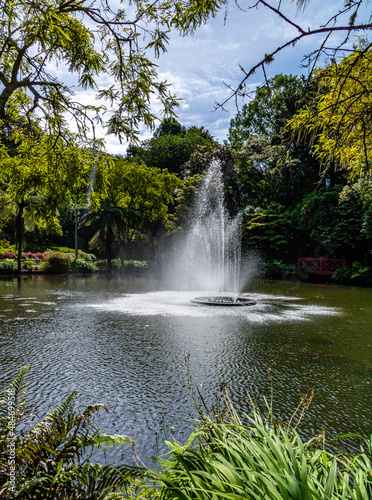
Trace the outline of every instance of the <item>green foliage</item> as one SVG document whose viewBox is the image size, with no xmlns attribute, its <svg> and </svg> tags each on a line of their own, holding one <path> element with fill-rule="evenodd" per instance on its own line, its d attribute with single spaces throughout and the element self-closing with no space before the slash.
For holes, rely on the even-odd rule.
<svg viewBox="0 0 372 500">
<path fill-rule="evenodd" d="M 46 261 L 46 268 L 45 266 L 46 271 L 52 274 L 56 274 L 63 273 L 67 272 L 71 267 L 74 257 L 72 254 L 68 253 L 52 251 L 45 252 Z"/>
<path fill-rule="evenodd" d="M 261 136 L 271 140 L 273 144 L 283 143 L 283 137 L 285 134 L 285 126 L 287 122 L 303 105 L 310 91 L 309 84 L 298 76 L 278 74 L 264 85 L 257 88 L 254 99 L 243 106 L 241 111 L 236 117 L 231 120 L 229 131 L 229 139 L 230 143 L 234 149 L 240 149 L 245 143 L 250 136 Z"/>
<path fill-rule="evenodd" d="M 17 264 L 15 260 L 11 259 L 6 259 L 4 260 L 0 260 L 0 275 L 8 275 L 15 274 L 17 271 Z"/>
<path fill-rule="evenodd" d="M 129 260 L 125 260 L 127 261 L 124 261 L 124 266 L 127 268 L 142 269 L 146 269 L 149 267 L 149 263 L 146 261 Z"/>
<path fill-rule="evenodd" d="M 360 454 L 353 457 L 343 452 L 333 452 L 320 445 L 317 437 L 304 443 L 296 429 L 297 424 L 276 424 L 273 418 L 272 408 L 268 406 L 267 416 L 262 416 L 254 405 L 252 414 L 239 418 L 230 400 L 225 397 L 225 414 L 223 419 L 202 414 L 197 428 L 185 445 L 174 442 L 167 442 L 170 452 L 170 458 L 167 464 L 168 470 L 163 468 L 158 475 L 163 486 L 161 493 L 161 499 L 238 500 L 244 499 L 251 500 L 263 499 L 270 500 L 367 500 L 372 494 L 371 458 L 372 446 L 372 435 L 365 440 L 366 449 L 362 449 Z"/>
<path fill-rule="evenodd" d="M 128 260 L 124 260 L 123 263 L 124 264 L 124 268 L 129 269 L 146 269 L 150 266 L 149 265 L 148 261 Z M 121 269 L 122 267 L 122 261 L 119 259 L 113 259 L 111 263 L 113 269 Z M 103 260 L 98 260 L 95 262 L 96 266 L 100 268 L 108 266 L 107 265 L 107 260 L 105 259 L 101 259 Z"/>
<path fill-rule="evenodd" d="M 229 132 L 229 138 L 232 148 L 237 151 L 237 162 L 238 178 L 246 203 L 263 206 L 268 200 L 288 206 L 293 206 L 300 201 L 303 196 L 314 189 L 320 180 L 318 163 L 314 157 L 306 137 L 300 142 L 293 141 L 290 132 L 286 127 L 287 122 L 310 99 L 314 92 L 312 82 L 304 80 L 296 76 L 279 74 L 268 81 L 266 85 L 258 88 L 254 97 L 231 122 Z"/>
<path fill-rule="evenodd" d="M 153 134 L 154 138 L 158 138 L 165 135 L 182 135 L 186 133 L 186 128 L 181 125 L 178 121 L 173 118 L 164 118 L 161 123 L 156 129 Z"/>
<path fill-rule="evenodd" d="M 24 367 L 0 398 L 0 466 L 3 473 L 0 477 L 0 496 L 5 499 L 12 499 L 11 484 L 8 477 L 14 465 L 17 479 L 17 499 L 48 499 L 59 500 L 84 498 L 168 500 L 238 500 L 242 499 L 253 500 L 264 498 L 268 500 L 368 500 L 372 494 L 372 436 L 364 437 L 352 433 L 337 439 L 356 437 L 365 443 L 359 454 L 353 455 L 326 445 L 324 433 L 305 443 L 300 436 L 298 428 L 314 396 L 314 388 L 303 395 L 300 404 L 287 423 L 275 418 L 272 403 L 265 400 L 266 412 L 261 413 L 256 402 L 251 399 L 252 413 L 240 417 L 224 388 L 222 398 L 209 412 L 198 405 L 199 419 L 193 422 L 194 430 L 185 444 L 166 442 L 170 450 L 169 458 L 160 461 L 161 470 L 153 471 L 134 467 L 92 464 L 90 460 L 93 451 L 111 446 L 133 445 L 133 441 L 126 436 L 101 434 L 94 425 L 93 418 L 98 411 L 108 409 L 104 404 L 94 404 L 77 412 L 74 407 L 76 392 L 71 394 L 38 424 L 31 423 L 26 412 L 28 367 Z M 13 464 L 6 452 L 12 443 L 15 450 Z M 28 429 L 24 432 L 24 422 L 28 422 Z"/>
<path fill-rule="evenodd" d="M 283 263 L 283 260 L 271 259 L 273 260 L 265 260 L 260 263 L 260 266 L 263 277 L 269 279 L 287 279 L 291 277 L 295 276 L 295 272 L 296 270 L 295 265 L 291 264 L 287 264 Z"/>
<path fill-rule="evenodd" d="M 279 144 L 272 144 L 270 140 L 264 137 L 249 136 L 243 148 L 237 154 L 237 177 L 246 203 L 264 205 L 269 201 L 289 206 L 293 206 L 301 200 L 304 195 L 312 191 L 317 185 L 319 181 L 318 171 L 312 164 L 295 155 L 285 143 Z"/>
<path fill-rule="evenodd" d="M 126 207 L 116 205 L 111 200 L 107 198 L 101 204 L 97 210 L 89 212 L 83 216 L 81 222 L 91 227 L 94 232 L 94 236 L 90 241 L 91 248 L 97 249 L 103 251 L 107 258 L 109 268 L 111 268 L 113 245 L 115 238 L 119 239 L 127 233 L 129 223 L 133 228 L 140 216 L 139 212 Z"/>
<path fill-rule="evenodd" d="M 16 250 L 15 245 L 11 245 L 9 241 L 5 239 L 1 239 L 0 242 L 0 255 L 1 255 L 6 252 L 11 252 L 15 254 L 16 252 Z"/>
<path fill-rule="evenodd" d="M 98 1 L 76 0 L 64 2 L 38 0 L 31 4 L 25 0 L 18 1 L 16 9 L 12 0 L 1 0 L 2 17 L 0 23 L 0 74 L 2 85 L 0 96 L 0 119 L 5 119 L 9 122 L 31 117 L 35 113 L 42 127 L 52 129 L 56 134 L 63 133 L 68 127 L 68 122 L 74 120 L 81 136 L 88 136 L 91 121 L 106 125 L 108 133 L 115 134 L 120 138 L 136 139 L 140 122 L 151 128 L 156 118 L 151 109 L 151 100 L 155 97 L 159 98 L 164 116 L 174 115 L 173 108 L 178 104 L 177 99 L 170 93 L 166 82 L 159 80 L 154 62 L 149 59 L 149 54 L 153 52 L 156 58 L 165 51 L 169 38 L 169 30 L 173 28 L 183 35 L 192 32 L 220 9 L 224 2 L 220 0 L 187 3 L 176 0 L 161 0 L 155 4 L 137 0 L 127 9 L 118 3 L 103 9 Z M 71 85 L 48 72 L 51 64 L 55 66 L 62 65 L 71 75 Z M 94 95 L 86 105 L 80 104 L 74 95 L 76 85 L 90 91 Z M 110 82 L 107 86 L 102 86 L 103 81 Z M 104 114 L 109 117 L 104 124 Z"/>
<path fill-rule="evenodd" d="M 82 222 L 90 222 L 90 228 L 94 229 L 90 243 L 91 247 L 97 250 L 107 258 L 109 268 L 111 259 L 119 256 L 123 260 L 127 248 L 140 241 L 152 242 L 154 238 L 162 229 L 168 217 L 168 211 L 174 200 L 177 188 L 181 183 L 180 179 L 166 170 L 162 171 L 157 168 L 150 168 L 143 164 L 134 163 L 126 159 L 116 159 L 110 166 L 107 175 L 109 187 L 99 208 L 92 211 L 83 218 Z"/>
<path fill-rule="evenodd" d="M 186 228 L 190 221 L 191 214 L 192 214 L 195 197 L 197 194 L 199 185 L 202 179 L 202 175 L 194 175 L 196 176 L 187 177 L 177 191 L 175 199 L 175 209 L 173 213 L 171 213 L 167 221 L 166 226 L 168 233 L 182 232 L 182 228 Z"/>
<path fill-rule="evenodd" d="M 81 196 L 84 200 L 94 168 L 97 192 L 103 191 L 104 175 L 108 158 L 103 154 L 97 154 L 82 148 L 71 134 L 68 140 L 45 134 L 36 126 L 31 132 L 25 127 L 13 127 L 11 135 L 14 145 L 11 153 L 5 150 L 0 157 L 0 189 L 4 189 L 7 195 L 6 204 L 13 207 L 16 229 L 16 236 L 18 251 L 18 268 L 21 269 L 21 252 L 25 229 L 31 231 L 37 230 L 39 237 L 47 238 L 62 234 L 61 226 L 56 215 L 60 204 L 65 202 L 71 197 L 78 201 Z M 90 200 L 93 205 L 98 201 L 95 193 Z"/>
<path fill-rule="evenodd" d="M 163 133 L 161 132 L 151 139 L 142 143 L 141 148 L 137 148 L 136 156 L 149 167 L 153 167 L 170 172 L 182 177 L 186 176 L 187 172 L 183 167 L 190 158 L 193 153 L 204 146 L 210 146 L 215 143 L 209 133 L 202 128 L 192 127 L 183 132 L 182 130 L 178 133 Z"/>
<path fill-rule="evenodd" d="M 246 248 L 257 250 L 267 258 L 277 259 L 281 255 L 286 254 L 288 248 L 294 239 L 292 217 L 291 213 L 283 206 L 276 203 L 271 203 L 265 208 L 246 207 L 244 211 L 243 230 L 243 240 Z"/>
<path fill-rule="evenodd" d="M 78 271 L 85 273 L 92 273 L 96 271 L 97 270 L 97 266 L 92 262 L 83 260 L 84 259 L 77 259 L 75 263 L 74 264 L 74 268 Z"/>
<path fill-rule="evenodd" d="M 75 256 L 75 249 L 64 247 L 51 246 L 47 251 L 54 251 L 60 253 L 66 253 Z M 87 261 L 92 261 L 95 257 L 95 255 L 84 252 L 82 250 L 78 250 L 78 258 Z"/>
<path fill-rule="evenodd" d="M 370 218 L 369 205 L 365 200 L 359 186 L 337 186 L 330 188 L 322 188 L 307 195 L 294 211 L 294 219 L 308 246 L 313 248 L 320 243 L 331 250 L 331 254 L 351 260 L 356 257 L 369 260 L 371 251 L 371 239 L 368 230 Z"/>
<path fill-rule="evenodd" d="M 338 283 L 343 284 L 369 285 L 368 286 L 372 285 L 372 267 L 368 266 L 356 261 L 354 261 L 351 266 L 347 266 L 343 269 L 337 269 L 332 276 L 332 280 Z"/>
<path fill-rule="evenodd" d="M 350 177 L 355 177 L 364 171 L 371 172 L 371 162 L 372 140 L 369 118 L 371 111 L 371 80 L 372 56 L 371 43 L 367 40 L 362 40 L 350 55 L 345 56 L 338 61 L 334 60 L 326 67 L 317 71 L 316 78 L 319 88 L 316 100 L 295 115 L 290 124 L 299 139 L 305 135 L 311 135 L 314 153 L 324 166 L 334 163 L 349 171 Z"/>
<path fill-rule="evenodd" d="M 129 484 L 134 478 L 144 476 L 139 469 L 123 466 L 103 465 L 90 463 L 90 458 L 94 450 L 115 446 L 130 445 L 134 442 L 128 437 L 121 435 L 106 435 L 98 431 L 93 422 L 94 415 L 101 410 L 108 411 L 106 406 L 101 404 L 93 404 L 80 411 L 74 409 L 76 393 L 71 394 L 39 423 L 30 425 L 30 417 L 25 413 L 28 367 L 23 367 L 19 374 L 0 398 L 0 466 L 2 470 L 0 477 L 0 496 L 4 499 L 14 498 L 9 474 L 14 466 L 16 475 L 16 498 L 27 500 L 48 499 L 59 500 L 83 498 L 109 498 L 108 494 L 121 494 L 122 499 Z M 9 446 L 14 446 L 14 465 L 9 458 Z M 21 431 L 27 421 L 29 430 Z M 13 408 L 13 412 L 9 412 L 9 408 Z"/>
</svg>

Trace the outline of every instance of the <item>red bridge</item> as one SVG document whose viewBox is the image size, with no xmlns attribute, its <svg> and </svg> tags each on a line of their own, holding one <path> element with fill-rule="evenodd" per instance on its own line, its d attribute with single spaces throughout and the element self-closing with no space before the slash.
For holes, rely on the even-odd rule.
<svg viewBox="0 0 372 500">
<path fill-rule="evenodd" d="M 310 273 L 308 274 L 323 275 L 333 275 L 336 269 L 343 268 L 345 265 L 345 259 L 330 259 L 323 257 L 317 258 L 298 258 L 298 266 L 301 270 Z"/>
</svg>

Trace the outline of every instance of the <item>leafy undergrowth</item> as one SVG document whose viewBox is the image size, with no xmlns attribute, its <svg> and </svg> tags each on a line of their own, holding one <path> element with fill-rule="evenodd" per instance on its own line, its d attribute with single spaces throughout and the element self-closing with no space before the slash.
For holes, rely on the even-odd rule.
<svg viewBox="0 0 372 500">
<path fill-rule="evenodd" d="M 189 439 L 186 445 L 168 442 L 171 454 L 165 468 L 158 475 L 163 485 L 161 495 L 162 499 L 236 500 L 241 499 L 264 500 L 339 500 L 343 499 L 370 500 L 372 495 L 371 437 L 365 441 L 365 447 L 358 456 L 353 456 L 344 452 L 332 452 L 318 442 L 317 438 L 305 443 L 293 427 L 286 425 L 278 425 L 273 422 L 270 408 L 267 416 L 263 418 L 256 409 L 248 416 L 241 420 L 227 398 L 229 412 L 228 417 L 223 423 L 202 414 L 198 428 Z"/>
</svg>

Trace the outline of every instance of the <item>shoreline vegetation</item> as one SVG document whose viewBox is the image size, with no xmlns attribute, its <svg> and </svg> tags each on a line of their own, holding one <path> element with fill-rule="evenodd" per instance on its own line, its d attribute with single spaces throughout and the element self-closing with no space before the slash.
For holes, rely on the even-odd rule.
<svg viewBox="0 0 372 500">
<path fill-rule="evenodd" d="M 222 499 L 311 500 L 369 500 L 372 496 L 372 436 L 349 434 L 337 438 L 355 438 L 362 442 L 360 453 L 354 454 L 344 452 L 326 441 L 324 432 L 304 443 L 297 430 L 312 400 L 313 391 L 304 396 L 288 423 L 275 418 L 272 404 L 273 392 L 262 413 L 255 400 L 251 399 L 252 409 L 250 415 L 239 415 L 224 385 L 221 386 L 221 395 L 209 411 L 206 407 L 200 394 L 201 404 L 197 402 L 192 392 L 190 377 L 189 386 L 199 417 L 193 421 L 193 431 L 185 443 L 177 443 L 172 432 L 172 441 L 166 441 L 170 453 L 157 459 L 160 470 L 123 464 L 119 465 L 91 463 L 90 459 L 94 449 L 105 449 L 111 446 L 124 446 L 134 449 L 135 443 L 131 438 L 121 435 L 105 435 L 94 426 L 93 417 L 98 411 L 109 411 L 105 405 L 93 404 L 83 410 L 75 410 L 74 405 L 75 391 L 36 425 L 26 404 L 28 367 L 24 367 L 0 398 L 0 465 L 2 472 L 0 476 L 0 497 L 6 499 L 81 499 L 216 500 Z"/>
<path fill-rule="evenodd" d="M 44 275 L 73 273 L 83 275 L 89 275 L 95 273 L 108 273 L 116 275 L 125 275 L 144 276 L 154 271 L 153 261 L 137 260 L 112 259 L 109 267 L 107 259 L 99 259 L 93 254 L 78 250 L 78 258 L 75 259 L 75 250 L 65 247 L 52 247 L 45 250 L 35 252 L 27 251 L 23 252 L 21 261 L 22 265 L 21 272 L 18 271 L 16 252 L 12 246 L 6 248 L 0 246 L 0 278 L 18 277 L 26 275 Z M 333 276 L 321 277 L 313 276 L 301 271 L 296 264 L 286 263 L 281 260 L 260 260 L 258 276 L 263 279 L 286 280 L 298 280 L 304 282 L 323 282 L 321 283 L 368 287 L 372 287 L 372 268 L 357 262 L 353 262 L 341 269 L 336 270 Z"/>
<path fill-rule="evenodd" d="M 65 247 L 52 247 L 42 252 L 23 252 L 21 262 L 21 272 L 18 271 L 17 258 L 12 248 L 3 250 L 0 246 L 0 277 L 13 277 L 31 274 L 60 274 L 72 272 L 75 273 L 88 274 L 107 271 L 123 270 L 127 273 L 138 273 L 149 268 L 149 262 L 145 261 L 117 259 L 112 259 L 110 265 L 110 269 L 108 269 L 107 260 L 98 258 L 93 254 L 84 252 L 79 249 L 76 260 L 75 250 Z"/>
</svg>

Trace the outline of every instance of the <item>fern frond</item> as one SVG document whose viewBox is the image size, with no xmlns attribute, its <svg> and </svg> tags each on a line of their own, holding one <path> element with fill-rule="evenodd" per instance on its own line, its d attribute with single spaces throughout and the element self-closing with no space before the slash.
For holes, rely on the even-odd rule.
<svg viewBox="0 0 372 500">
<path fill-rule="evenodd" d="M 24 365 L 16 377 L 2 394 L 0 398 L 0 434 L 2 435 L 7 434 L 8 427 L 10 422 L 11 421 L 17 424 L 23 415 L 24 409 L 26 403 L 27 389 L 27 378 L 29 367 Z"/>
<path fill-rule="evenodd" d="M 56 422 L 73 412 L 77 391 L 73 391 L 65 400 L 52 411 L 45 417 L 44 421 Z"/>
</svg>

